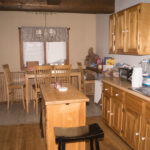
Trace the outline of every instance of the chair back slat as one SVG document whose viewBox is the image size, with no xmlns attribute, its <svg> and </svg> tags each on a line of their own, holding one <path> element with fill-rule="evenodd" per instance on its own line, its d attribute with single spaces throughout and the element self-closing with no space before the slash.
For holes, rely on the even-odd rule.
<svg viewBox="0 0 150 150">
<path fill-rule="evenodd" d="M 81 82 L 84 82 L 84 74 L 83 67 L 81 62 L 77 62 L 78 68 L 81 74 Z"/>
<path fill-rule="evenodd" d="M 9 67 L 9 66 L 10 65 L 6 64 L 4 65 L 3 66 L 3 70 L 6 82 L 6 84 L 7 86 L 13 83 L 11 73 Z"/>
<path fill-rule="evenodd" d="M 69 83 L 70 85 L 70 75 L 71 65 L 56 65 L 55 67 L 54 65 L 54 70 L 55 80 L 55 84 L 56 82 L 65 83 Z"/>
<path fill-rule="evenodd" d="M 46 83 L 50 84 L 51 82 L 51 74 L 52 68 L 49 64 L 49 66 L 36 66 L 34 67 L 35 81 L 35 85 L 36 89 L 39 89 L 41 84 L 48 84 Z"/>
</svg>

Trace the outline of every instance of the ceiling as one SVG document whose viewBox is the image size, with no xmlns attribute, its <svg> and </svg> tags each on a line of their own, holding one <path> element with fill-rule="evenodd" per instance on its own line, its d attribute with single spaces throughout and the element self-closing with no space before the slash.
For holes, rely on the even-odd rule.
<svg viewBox="0 0 150 150">
<path fill-rule="evenodd" d="M 63 12 L 80 13 L 106 13 L 104 14 L 113 13 L 114 11 L 115 4 L 115 0 L 0 0 L 0 11 L 5 11 L 3 10 L 10 11 L 32 11 L 37 11 L 56 12 Z"/>
</svg>

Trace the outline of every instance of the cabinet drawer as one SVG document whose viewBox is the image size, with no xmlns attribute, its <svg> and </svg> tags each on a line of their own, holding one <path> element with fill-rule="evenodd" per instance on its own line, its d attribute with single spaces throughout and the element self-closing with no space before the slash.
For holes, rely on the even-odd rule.
<svg viewBox="0 0 150 150">
<path fill-rule="evenodd" d="M 125 100 L 125 107 L 127 107 L 131 109 L 140 114 L 142 114 L 143 113 L 144 101 L 140 98 L 133 95 L 129 93 L 126 93 Z"/>
<path fill-rule="evenodd" d="M 122 90 L 118 89 L 120 88 L 112 87 L 112 95 L 113 97 L 118 99 L 122 101 L 123 101 L 124 97 L 124 93 L 125 94 Z"/>
<path fill-rule="evenodd" d="M 103 83 L 103 91 L 105 94 L 109 94 L 110 96 L 111 92 L 111 86 L 109 84 L 105 83 Z"/>
</svg>

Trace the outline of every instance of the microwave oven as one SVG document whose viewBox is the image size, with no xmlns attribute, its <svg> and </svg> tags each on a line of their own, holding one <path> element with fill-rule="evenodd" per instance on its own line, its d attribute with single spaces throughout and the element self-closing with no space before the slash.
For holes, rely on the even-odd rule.
<svg viewBox="0 0 150 150">
<path fill-rule="evenodd" d="M 131 77 L 132 75 L 133 69 L 125 68 L 119 68 L 119 74 L 120 78 L 127 79 L 125 80 L 131 81 Z"/>
</svg>

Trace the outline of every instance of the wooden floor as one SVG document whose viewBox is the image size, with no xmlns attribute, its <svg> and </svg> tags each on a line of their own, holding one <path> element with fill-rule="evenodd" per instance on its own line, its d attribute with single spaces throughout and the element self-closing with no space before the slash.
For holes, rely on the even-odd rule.
<svg viewBox="0 0 150 150">
<path fill-rule="evenodd" d="M 0 127 L 0 150 L 45 150 L 45 145 L 44 140 L 40 138 L 40 131 L 39 124 L 31 124 L 27 125 L 1 126 Z M 91 118 L 87 118 L 87 124 L 98 122 L 101 127 L 104 131 L 105 137 L 103 141 L 100 141 L 100 146 L 101 150 L 131 150 L 118 136 L 102 122 L 100 117 L 89 117 Z M 87 143 L 87 146 L 86 150 L 89 150 L 89 143 Z"/>
</svg>

